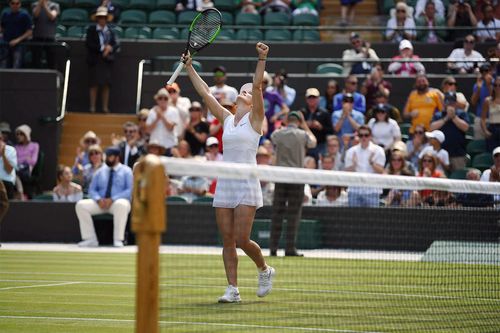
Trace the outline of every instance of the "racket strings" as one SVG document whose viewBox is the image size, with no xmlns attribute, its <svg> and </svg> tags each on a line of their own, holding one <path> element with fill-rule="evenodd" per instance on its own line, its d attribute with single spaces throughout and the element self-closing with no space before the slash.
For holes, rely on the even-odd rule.
<svg viewBox="0 0 500 333">
<path fill-rule="evenodd" d="M 199 49 L 211 42 L 212 38 L 216 35 L 219 29 L 221 22 L 221 17 L 219 13 L 215 11 L 208 11 L 202 14 L 194 25 L 191 34 L 190 41 L 190 46 L 194 49 Z"/>
</svg>

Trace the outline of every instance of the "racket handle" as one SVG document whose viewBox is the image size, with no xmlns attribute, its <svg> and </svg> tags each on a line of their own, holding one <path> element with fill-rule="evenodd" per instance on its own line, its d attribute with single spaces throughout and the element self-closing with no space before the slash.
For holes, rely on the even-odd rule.
<svg viewBox="0 0 500 333">
<path fill-rule="evenodd" d="M 173 84 L 178 76 L 182 70 L 184 66 L 184 64 L 183 62 L 179 62 L 179 64 L 175 71 L 172 75 L 170 79 L 168 80 L 167 85 L 169 85 Z"/>
</svg>

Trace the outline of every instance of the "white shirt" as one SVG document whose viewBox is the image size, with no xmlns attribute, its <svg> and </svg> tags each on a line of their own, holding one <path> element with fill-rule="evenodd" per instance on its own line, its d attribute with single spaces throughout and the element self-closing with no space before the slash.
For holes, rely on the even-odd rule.
<svg viewBox="0 0 500 333">
<path fill-rule="evenodd" d="M 480 66 L 480 62 L 484 62 L 485 60 L 481 54 L 473 49 L 470 55 L 466 55 L 464 48 L 455 48 L 448 57 L 448 61 L 455 62 L 455 66 L 458 68 L 463 68 L 467 70 L 472 69 L 477 61 L 479 63 L 475 65 Z"/>
<path fill-rule="evenodd" d="M 176 126 L 175 130 L 177 137 L 182 137 L 184 133 L 185 129 L 189 123 L 190 120 L 189 109 L 191 106 L 191 101 L 186 97 L 178 97 L 176 105 L 171 104 L 171 99 L 169 99 L 169 106 L 171 106 L 177 108 L 181 122 L 179 126 Z"/>
<path fill-rule="evenodd" d="M 10 182 L 14 184 L 15 184 L 16 180 L 16 173 L 15 171 L 17 167 L 17 153 L 14 147 L 11 146 L 6 144 L 5 147 L 5 155 L 7 159 L 12 167 L 11 173 L 7 173 L 4 167 L 3 160 L 3 158 L 0 154 L 0 180 L 2 180 Z"/>
<path fill-rule="evenodd" d="M 319 206 L 326 206 L 335 207 L 348 206 L 348 196 L 346 191 L 342 190 L 338 198 L 334 201 L 330 201 L 326 196 L 326 190 L 323 190 L 317 194 L 316 205 Z"/>
<path fill-rule="evenodd" d="M 368 123 L 368 126 L 371 127 L 373 140 L 376 144 L 383 145 L 385 149 L 389 149 L 393 144 L 393 143 L 401 138 L 401 133 L 400 128 L 398 124 L 394 119 L 390 118 L 386 121 L 378 121 L 377 123 L 375 118 L 371 118 Z"/>
<path fill-rule="evenodd" d="M 415 22 L 412 18 L 406 18 L 404 25 L 404 32 L 405 32 L 413 36 L 416 36 L 416 32 L 415 27 L 416 27 Z M 385 33 L 386 37 L 393 33 L 395 29 L 396 31 L 397 25 L 397 21 L 395 17 L 393 17 L 388 20 L 387 25 L 387 29 Z M 399 42 L 403 39 L 402 36 L 396 35 L 395 35 L 392 40 L 394 42 Z"/>
<path fill-rule="evenodd" d="M 152 131 L 150 135 L 150 141 L 158 140 L 162 145 L 168 149 L 173 147 L 177 145 L 178 141 L 175 129 L 181 122 L 179 114 L 177 109 L 169 106 L 163 114 L 169 122 L 175 123 L 175 126 L 173 130 L 168 130 L 162 121 L 159 121 L 156 126 Z M 146 121 L 146 125 L 150 125 L 157 120 L 157 115 L 154 106 L 150 111 L 148 117 Z"/>
<path fill-rule="evenodd" d="M 347 150 L 345 160 L 345 164 L 346 168 L 350 167 L 354 164 L 353 157 L 356 156 L 357 162 L 355 172 L 371 173 L 375 173 L 375 171 L 370 163 L 370 158 L 375 163 L 379 165 L 384 166 L 386 161 L 384 149 L 377 145 L 372 142 L 371 141 L 366 149 L 362 148 L 361 144 L 356 145 Z"/>
<path fill-rule="evenodd" d="M 444 166 L 449 166 L 450 164 L 448 151 L 441 149 L 439 151 L 435 151 L 431 144 L 423 148 L 419 155 L 419 159 L 421 159 L 425 153 L 430 152 L 436 156 L 441 162 L 441 164 L 435 168 L 443 173 L 445 172 L 445 171 L 441 165 L 442 164 L 446 165 Z"/>
<path fill-rule="evenodd" d="M 224 100 L 222 99 L 227 99 L 233 103 L 235 103 L 238 95 L 238 91 L 233 87 L 231 86 L 225 85 L 221 87 L 213 86 L 209 87 L 210 93 L 219 101 Z"/>
<path fill-rule="evenodd" d="M 483 182 L 488 182 L 490 181 L 491 169 L 486 169 L 481 176 L 480 181 Z M 495 194 L 494 196 L 494 200 L 497 202 L 500 201 L 500 194 Z"/>
<path fill-rule="evenodd" d="M 489 22 L 486 26 L 484 25 L 483 21 L 479 21 L 477 25 L 477 28 L 487 28 L 487 30 L 476 30 L 476 36 L 481 40 L 479 41 L 483 41 L 487 39 L 491 39 L 496 40 L 496 35 L 500 30 L 500 20 L 499 20 L 495 18 L 493 20 Z"/>
</svg>

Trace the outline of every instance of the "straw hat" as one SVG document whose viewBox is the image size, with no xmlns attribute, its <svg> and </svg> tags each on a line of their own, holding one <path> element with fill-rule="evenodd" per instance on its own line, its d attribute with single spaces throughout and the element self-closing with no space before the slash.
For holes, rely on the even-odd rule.
<svg viewBox="0 0 500 333">
<path fill-rule="evenodd" d="M 106 17 L 107 22 L 109 22 L 113 21 L 114 16 L 108 12 L 108 11 L 107 7 L 103 6 L 101 6 L 97 8 L 96 13 L 91 16 L 91 18 L 93 21 L 97 20 L 98 17 Z"/>
</svg>

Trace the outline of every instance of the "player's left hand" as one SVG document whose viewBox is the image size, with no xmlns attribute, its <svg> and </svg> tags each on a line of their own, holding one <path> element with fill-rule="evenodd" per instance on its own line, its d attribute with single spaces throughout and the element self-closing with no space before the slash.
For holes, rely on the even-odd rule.
<svg viewBox="0 0 500 333">
<path fill-rule="evenodd" d="M 259 56 L 259 58 L 266 58 L 269 51 L 269 46 L 261 42 L 258 42 L 256 45 L 256 49 Z"/>
</svg>

